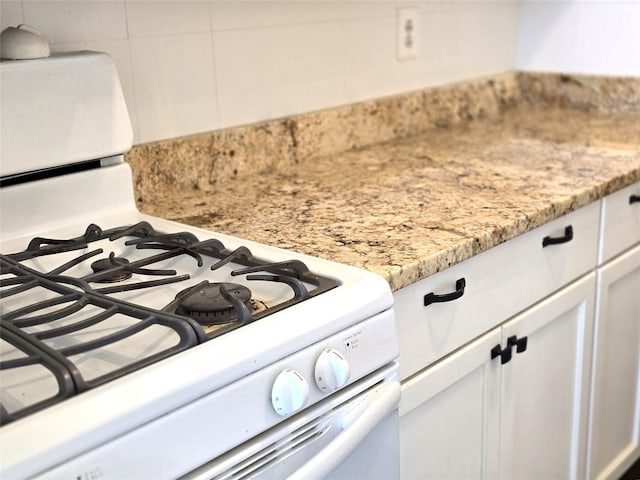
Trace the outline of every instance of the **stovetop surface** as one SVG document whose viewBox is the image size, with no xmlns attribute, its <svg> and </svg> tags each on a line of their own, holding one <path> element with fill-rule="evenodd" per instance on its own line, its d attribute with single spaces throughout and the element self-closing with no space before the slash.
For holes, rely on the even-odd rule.
<svg viewBox="0 0 640 480">
<path fill-rule="evenodd" d="M 0 408 L 2 423 L 7 423 L 213 338 L 244 326 L 339 286 L 339 281 L 312 273 L 301 259 L 274 261 L 258 258 L 244 245 L 231 250 L 215 237 L 202 239 L 187 231 L 168 233 L 158 232 L 147 220 L 133 224 L 104 229 L 93 223 L 70 238 L 33 237 L 22 251 L 1 255 L 0 297 L 3 387 Z"/>
</svg>

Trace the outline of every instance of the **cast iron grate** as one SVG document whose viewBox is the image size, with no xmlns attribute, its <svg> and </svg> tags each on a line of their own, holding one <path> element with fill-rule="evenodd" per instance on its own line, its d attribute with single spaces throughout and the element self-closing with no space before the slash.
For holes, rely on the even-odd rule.
<svg viewBox="0 0 640 480">
<path fill-rule="evenodd" d="M 336 287 L 339 282 L 312 273 L 303 262 L 296 260 L 274 263 L 257 258 L 244 246 L 230 251 L 217 239 L 200 240 L 189 232 L 167 234 L 155 231 L 148 222 L 105 230 L 94 224 L 89 225 L 81 236 L 68 239 L 33 238 L 24 251 L 0 256 L 0 305 L 2 309 L 0 336 L 3 346 L 10 345 L 13 355 L 0 355 L 0 378 L 37 366 L 55 379 L 56 392 L 25 406 L 8 408 L 0 402 L 0 424 L 8 423 L 139 369 Z M 287 284 L 293 292 L 293 298 L 253 313 L 242 303 L 221 288 L 221 293 L 232 303 L 238 320 L 210 333 L 193 319 L 175 312 L 180 296 L 200 287 L 202 283 L 189 286 L 190 274 L 178 275 L 175 270 L 147 268 L 153 263 L 183 255 L 191 257 L 198 268 L 204 268 L 204 256 L 219 259 L 210 268 L 215 270 L 231 262 L 242 267 L 231 271 L 232 276 L 242 276 L 250 282 L 277 282 Z M 158 327 L 170 332 L 175 341 L 165 348 L 89 379 L 74 359 L 86 357 L 141 333 Z M 91 260 L 104 251 L 100 247 L 87 251 L 46 273 L 37 271 L 23 264 L 27 260 L 42 256 L 88 249 L 91 243 L 106 239 L 112 241 L 126 237 L 125 245 L 149 251 L 149 255 L 134 261 L 125 261 L 111 253 L 99 270 L 79 278 L 65 275 L 72 267 Z M 116 298 L 112 294 L 129 290 L 161 288 L 168 283 L 184 282 L 186 287 L 173 301 L 159 311 Z M 126 318 L 126 325 L 119 328 L 104 329 L 105 333 L 69 345 L 61 339 L 100 327 L 115 318 Z M 16 295 L 28 295 L 32 288 L 47 292 L 46 298 L 17 308 L 9 307 L 9 300 Z M 128 278 L 137 274 L 160 277 L 153 280 L 137 281 L 103 286 L 113 278 Z"/>
</svg>

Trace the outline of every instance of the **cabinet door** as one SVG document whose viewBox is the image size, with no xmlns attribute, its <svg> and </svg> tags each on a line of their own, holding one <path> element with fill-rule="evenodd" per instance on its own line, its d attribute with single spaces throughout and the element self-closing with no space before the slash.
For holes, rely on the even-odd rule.
<svg viewBox="0 0 640 480">
<path fill-rule="evenodd" d="M 500 438 L 500 479 L 584 479 L 584 473 L 588 412 L 588 401 L 595 290 L 595 274 L 591 273 L 504 324 L 502 341 L 505 346 L 510 337 L 527 338 L 526 350 L 518 354 L 514 346 L 512 361 L 502 366 Z"/>
<path fill-rule="evenodd" d="M 419 479 L 476 479 L 496 477 L 498 447 L 499 379 L 499 362 L 490 360 L 490 349 L 500 341 L 500 328 L 492 331 L 403 383 L 400 410 L 400 470 L 402 480 Z"/>
<path fill-rule="evenodd" d="M 618 478 L 640 455 L 639 431 L 640 423 L 640 247 L 636 247 L 598 271 L 598 286 L 599 298 L 596 320 L 593 374 L 588 478 Z"/>
</svg>

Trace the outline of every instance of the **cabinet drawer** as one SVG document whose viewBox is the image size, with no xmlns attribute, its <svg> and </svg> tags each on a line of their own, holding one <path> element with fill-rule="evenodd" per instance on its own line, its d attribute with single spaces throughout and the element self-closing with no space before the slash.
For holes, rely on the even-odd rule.
<svg viewBox="0 0 640 480">
<path fill-rule="evenodd" d="M 513 239 L 501 245 L 394 293 L 396 315 L 400 342 L 400 373 L 404 379 L 492 328 L 595 267 L 597 258 L 600 203 L 596 202 Z M 432 292 L 437 295 L 455 292 L 458 280 L 463 278 L 465 282 L 464 294 L 455 300 L 424 306 L 424 296 Z M 573 238 L 567 242 L 543 246 L 543 238 L 548 237 L 556 239 L 564 235 L 568 226 L 572 228 Z"/>
<path fill-rule="evenodd" d="M 602 264 L 640 241 L 640 181 L 604 198 L 602 202 L 601 235 L 598 263 Z"/>
</svg>

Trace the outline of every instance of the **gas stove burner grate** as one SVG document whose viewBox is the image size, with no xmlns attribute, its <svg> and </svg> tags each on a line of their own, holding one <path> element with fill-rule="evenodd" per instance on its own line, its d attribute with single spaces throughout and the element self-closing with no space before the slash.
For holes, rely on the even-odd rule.
<svg viewBox="0 0 640 480">
<path fill-rule="evenodd" d="M 197 285 L 178 294 L 179 303 L 174 313 L 191 317 L 202 325 L 216 325 L 228 323 L 238 319 L 235 306 L 241 303 L 249 308 L 251 297 L 251 290 L 243 285 L 228 283 L 208 283 L 203 285 Z"/>
<path fill-rule="evenodd" d="M 92 290 L 85 281 L 54 275 L 42 276 L 5 256 L 1 256 L 0 263 L 4 278 L 0 279 L 0 300 L 5 303 L 12 297 L 36 288 L 50 292 L 50 298 L 11 311 L 5 310 L 1 318 L 0 339 L 13 347 L 12 358 L 0 362 L 0 376 L 4 388 L 10 389 L 15 380 L 35 367 L 49 372 L 56 378 L 57 390 L 54 394 L 16 410 L 10 410 L 2 404 L 0 422 L 4 424 L 131 372 L 200 343 L 196 328 L 183 318 L 114 300 Z M 74 359 L 102 351 L 109 351 L 112 346 L 158 326 L 173 333 L 176 340 L 168 347 L 154 352 L 147 356 L 136 356 L 126 365 L 93 378 L 87 378 Z M 85 333 L 95 326 L 105 329 L 100 335 L 74 342 L 64 342 L 70 334 Z M 105 327 L 117 317 L 121 325 Z M 122 319 L 129 320 L 122 324 Z"/>
<path fill-rule="evenodd" d="M 139 369 L 157 361 L 246 325 L 325 292 L 340 285 L 337 281 L 314 274 L 299 260 L 272 262 L 257 258 L 244 246 L 229 251 L 218 239 L 200 240 L 190 232 L 168 233 L 157 232 L 147 221 L 132 225 L 105 230 L 94 224 L 89 225 L 81 236 L 68 239 L 33 238 L 24 251 L 0 256 L 0 344 L 3 349 L 0 365 L 0 382 L 3 386 L 3 399 L 0 408 L 0 423 L 5 424 Z M 149 268 L 163 262 L 186 257 L 192 259 L 193 270 L 215 277 L 224 269 L 228 275 L 251 282 L 275 282 L 288 285 L 293 295 L 275 302 L 252 298 L 251 288 L 236 283 L 209 281 L 188 285 L 191 273 L 178 274 L 174 269 Z M 55 387 L 45 396 L 38 394 L 36 400 L 17 406 L 5 401 L 13 384 L 16 398 L 21 396 L 22 378 L 34 369 L 47 373 Z M 185 283 L 185 288 L 165 307 L 153 308 L 138 304 L 124 293 L 132 291 L 150 291 L 179 282 Z M 111 349 L 120 344 L 136 349 L 127 362 L 90 374 L 84 371 L 83 363 L 90 357 L 90 363 L 122 354 Z M 211 312 L 199 311 L 197 305 L 180 306 L 181 301 L 200 291 L 217 293 L 221 307 Z M 89 248 L 95 242 L 125 244 L 124 250 L 137 252 L 132 259 L 114 251 L 105 257 L 103 248 Z M 62 254 L 63 263 L 47 271 L 36 270 L 33 263 L 44 257 L 57 259 Z M 21 304 L 16 299 L 30 296 L 34 292 L 36 300 Z M 155 336 L 145 337 L 161 329 L 163 342 L 157 342 Z M 207 258 L 214 259 L 210 267 L 203 266 Z M 79 256 L 69 259 L 76 250 Z"/>
<path fill-rule="evenodd" d="M 125 265 L 131 263 L 126 258 L 116 257 L 112 257 L 100 259 L 92 263 L 91 267 L 95 274 L 114 267 Z M 132 272 L 125 269 L 120 270 L 122 271 L 117 272 L 110 276 L 104 277 L 96 281 L 104 283 L 114 283 L 129 279 L 133 276 Z"/>
</svg>

